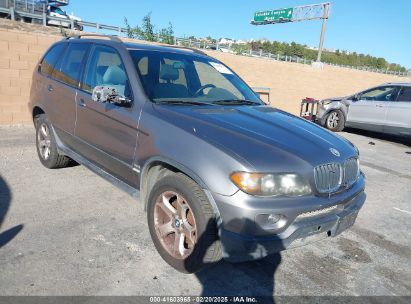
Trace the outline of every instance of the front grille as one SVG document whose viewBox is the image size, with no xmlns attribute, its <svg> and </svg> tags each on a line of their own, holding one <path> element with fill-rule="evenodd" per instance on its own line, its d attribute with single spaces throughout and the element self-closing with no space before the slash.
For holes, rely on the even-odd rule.
<svg viewBox="0 0 411 304">
<path fill-rule="evenodd" d="M 344 177 L 343 182 L 344 186 L 348 187 L 355 183 L 358 177 L 359 173 L 359 163 L 358 158 L 350 158 L 345 162 L 344 167 Z"/>
<path fill-rule="evenodd" d="M 314 177 L 317 190 L 321 193 L 332 193 L 337 191 L 343 186 L 347 188 L 356 182 L 359 175 L 359 163 L 357 158 L 353 157 L 346 160 L 342 165 L 338 163 L 333 163 L 321 165 L 314 168 Z"/>
<path fill-rule="evenodd" d="M 334 192 L 340 188 L 342 183 L 343 171 L 341 165 L 337 163 L 329 163 L 331 164 L 326 164 L 315 167 L 314 172 L 315 182 L 317 189 L 320 193 L 330 193 Z"/>
</svg>

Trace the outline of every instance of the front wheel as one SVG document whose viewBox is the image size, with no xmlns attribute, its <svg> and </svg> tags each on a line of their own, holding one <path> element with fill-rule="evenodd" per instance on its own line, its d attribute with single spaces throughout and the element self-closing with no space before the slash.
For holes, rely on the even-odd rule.
<svg viewBox="0 0 411 304">
<path fill-rule="evenodd" d="M 207 266 L 211 265 L 221 259 L 221 254 L 220 245 L 217 239 L 217 229 L 215 217 L 213 210 L 204 192 L 195 182 L 185 175 L 181 173 L 175 173 L 164 177 L 156 183 L 150 193 L 148 203 L 148 223 L 151 236 L 157 250 L 163 259 L 174 268 L 181 272 L 188 273 L 193 273 L 198 271 Z"/>
<path fill-rule="evenodd" d="M 332 110 L 327 116 L 325 122 L 325 127 L 330 130 L 334 132 L 339 132 L 343 130 L 345 125 L 345 117 L 342 111 L 340 110 Z"/>
</svg>

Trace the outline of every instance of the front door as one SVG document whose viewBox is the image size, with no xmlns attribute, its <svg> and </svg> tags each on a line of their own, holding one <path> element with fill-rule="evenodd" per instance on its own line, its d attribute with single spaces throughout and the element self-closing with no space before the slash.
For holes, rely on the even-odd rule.
<svg viewBox="0 0 411 304">
<path fill-rule="evenodd" d="M 359 94 L 358 100 L 352 101 L 349 107 L 347 120 L 351 126 L 373 131 L 382 132 L 385 121 L 389 103 L 396 95 L 397 89 L 393 86 L 383 86 L 371 89 Z"/>
<path fill-rule="evenodd" d="M 86 69 L 81 89 L 78 93 L 77 100 L 77 119 L 75 133 L 79 145 L 77 149 L 84 157 L 98 164 L 111 174 L 132 186 L 137 186 L 138 179 L 132 168 L 137 139 L 137 131 L 139 112 L 138 106 L 125 107 L 112 104 L 92 101 L 92 89 L 97 86 L 106 86 L 115 87 L 120 95 L 127 97 L 132 100 L 133 96 L 126 70 L 119 54 L 114 48 L 100 45 L 96 45 L 92 49 Z"/>
</svg>

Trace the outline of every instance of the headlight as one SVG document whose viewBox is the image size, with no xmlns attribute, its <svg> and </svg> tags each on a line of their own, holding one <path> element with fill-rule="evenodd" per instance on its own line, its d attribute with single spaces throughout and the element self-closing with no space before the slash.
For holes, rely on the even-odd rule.
<svg viewBox="0 0 411 304">
<path fill-rule="evenodd" d="M 360 154 L 360 152 L 357 146 L 353 144 L 354 147 L 356 151 L 358 157 Z"/>
<path fill-rule="evenodd" d="M 322 103 L 323 106 L 324 104 L 324 106 L 329 104 L 333 101 L 331 100 L 324 100 L 320 103 Z"/>
<path fill-rule="evenodd" d="M 243 191 L 249 194 L 261 196 L 301 196 L 311 194 L 311 188 L 308 182 L 302 177 L 296 174 L 274 174 L 258 173 L 236 172 L 229 177 L 235 185 Z"/>
</svg>

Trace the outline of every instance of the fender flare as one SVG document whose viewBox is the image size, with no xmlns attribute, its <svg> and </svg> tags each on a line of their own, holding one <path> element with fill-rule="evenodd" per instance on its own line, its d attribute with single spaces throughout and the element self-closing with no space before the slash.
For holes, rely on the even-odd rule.
<svg viewBox="0 0 411 304">
<path fill-rule="evenodd" d="M 338 107 L 334 107 L 327 110 L 322 117 L 320 122 L 323 127 L 324 125 L 329 113 L 332 111 L 336 110 L 340 110 L 342 113 L 346 122 L 347 118 L 347 114 L 342 110 L 342 106 L 340 104 Z"/>
<path fill-rule="evenodd" d="M 174 160 L 170 159 L 166 157 L 159 156 L 155 156 L 148 159 L 145 163 L 141 171 L 140 180 L 140 199 L 144 207 L 144 211 L 147 211 L 148 197 L 148 189 L 145 189 L 146 176 L 150 168 L 157 163 L 159 163 L 170 166 L 176 169 L 195 181 L 204 191 L 212 207 L 215 214 L 218 227 L 219 228 L 222 222 L 219 210 L 210 190 L 208 188 L 204 181 L 193 171 L 182 164 Z"/>
</svg>

